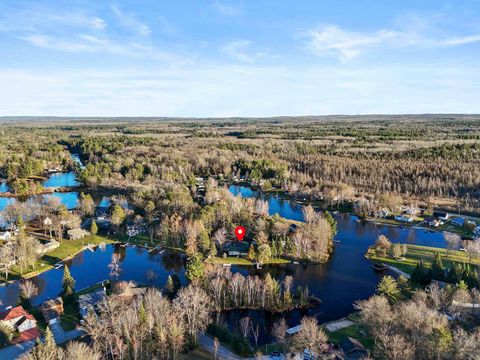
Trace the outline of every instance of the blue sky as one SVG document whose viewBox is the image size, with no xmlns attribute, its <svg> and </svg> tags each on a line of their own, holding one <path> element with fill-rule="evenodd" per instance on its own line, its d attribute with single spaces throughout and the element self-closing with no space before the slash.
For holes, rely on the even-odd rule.
<svg viewBox="0 0 480 360">
<path fill-rule="evenodd" d="M 253 116 L 398 113 L 480 113 L 480 1 L 400 0 L 302 1 L 254 0 L 128 1 L 44 1 L 0 0 L 0 115 L 115 116 Z"/>
</svg>

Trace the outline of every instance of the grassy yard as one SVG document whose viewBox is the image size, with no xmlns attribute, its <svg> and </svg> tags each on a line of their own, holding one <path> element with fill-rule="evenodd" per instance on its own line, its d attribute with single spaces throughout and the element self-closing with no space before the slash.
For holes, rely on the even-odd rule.
<svg viewBox="0 0 480 360">
<path fill-rule="evenodd" d="M 452 262 L 463 263 L 469 263 L 479 265 L 480 263 L 480 259 L 474 258 L 473 257 L 470 263 L 468 256 L 464 251 L 454 250 L 449 251 L 448 258 L 446 249 L 414 245 L 407 245 L 408 250 L 404 260 L 396 259 L 389 257 L 378 257 L 373 255 L 369 255 L 369 258 L 374 261 L 383 263 L 395 267 L 404 272 L 411 274 L 415 267 L 418 261 L 422 260 L 426 266 L 430 265 L 434 257 L 434 253 L 438 252 L 441 256 L 444 267 L 450 268 Z"/>
<path fill-rule="evenodd" d="M 223 257 L 215 257 L 207 260 L 207 262 L 217 264 L 221 264 L 242 265 L 252 265 L 255 264 L 251 261 L 245 258 L 233 257 L 221 258 Z M 279 258 L 274 258 L 276 259 L 272 259 L 265 263 L 265 265 L 270 264 L 279 264 L 290 263 L 290 261 L 288 260 L 283 259 Z"/>
<path fill-rule="evenodd" d="M 328 336 L 330 342 L 338 345 L 340 342 L 348 337 L 351 337 L 357 339 L 366 347 L 372 350 L 374 346 L 374 342 L 372 338 L 368 334 L 367 329 L 358 322 L 359 318 L 358 314 L 350 314 L 347 318 L 355 322 L 354 324 L 345 328 L 332 332 L 325 329 Z"/>
<path fill-rule="evenodd" d="M 44 255 L 40 259 L 35 262 L 34 268 L 24 269 L 23 275 L 20 274 L 20 270 L 18 266 L 13 266 L 10 271 L 9 280 L 15 279 L 21 277 L 27 278 L 35 276 L 42 272 L 51 269 L 56 263 L 73 256 L 82 250 L 82 248 L 88 244 L 92 244 L 97 245 L 103 242 L 107 244 L 113 243 L 117 241 L 101 236 L 92 236 L 79 240 L 63 240 L 59 247 Z"/>
</svg>

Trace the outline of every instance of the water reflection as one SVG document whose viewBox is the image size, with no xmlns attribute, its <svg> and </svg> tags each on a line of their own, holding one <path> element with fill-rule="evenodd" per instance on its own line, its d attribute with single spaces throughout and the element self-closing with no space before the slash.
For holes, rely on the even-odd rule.
<svg viewBox="0 0 480 360">
<path fill-rule="evenodd" d="M 120 247 L 119 250 L 122 257 L 121 270 L 118 280 L 134 281 L 140 284 L 145 284 L 145 273 L 152 270 L 156 275 L 152 285 L 163 286 L 166 282 L 168 275 L 176 273 L 180 278 L 182 285 L 186 284 L 183 265 L 184 262 L 182 256 L 165 253 L 161 254 L 152 254 L 143 249 L 132 247 Z M 112 255 L 116 251 L 116 246 L 108 245 L 104 251 L 97 248 L 93 252 L 86 250 L 65 263 L 70 267 L 71 273 L 76 282 L 75 286 L 76 290 L 82 289 L 107 279 L 111 279 L 109 266 Z M 47 271 L 32 279 L 39 288 L 39 294 L 32 299 L 32 304 L 37 305 L 46 300 L 54 298 L 60 294 L 63 274 L 63 269 Z M 1 303 L 0 310 L 2 310 L 7 306 L 16 304 L 19 293 L 18 283 L 16 282 L 0 287 L 0 299 Z M 176 265 L 172 265 L 172 258 L 176 260 Z M 163 258 L 167 259 L 165 267 Z"/>
<path fill-rule="evenodd" d="M 79 184 L 76 178 L 76 174 L 73 172 L 68 172 L 64 173 L 55 173 L 49 176 L 49 178 L 42 183 L 43 186 L 47 188 L 54 187 L 67 187 L 78 186 Z"/>
</svg>

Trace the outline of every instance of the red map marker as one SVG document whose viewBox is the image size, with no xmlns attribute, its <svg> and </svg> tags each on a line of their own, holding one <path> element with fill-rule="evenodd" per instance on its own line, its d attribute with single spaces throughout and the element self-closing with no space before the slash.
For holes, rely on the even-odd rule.
<svg viewBox="0 0 480 360">
<path fill-rule="evenodd" d="M 237 226 L 235 229 L 235 234 L 236 238 L 240 241 L 242 241 L 244 237 L 246 232 L 245 228 L 241 226 Z"/>
</svg>

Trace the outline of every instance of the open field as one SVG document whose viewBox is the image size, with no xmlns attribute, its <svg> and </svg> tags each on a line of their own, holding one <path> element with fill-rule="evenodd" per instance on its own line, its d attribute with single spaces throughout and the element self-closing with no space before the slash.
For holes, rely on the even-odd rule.
<svg viewBox="0 0 480 360">
<path fill-rule="evenodd" d="M 379 257 L 372 255 L 368 255 L 371 260 L 389 265 L 409 274 L 411 274 L 418 261 L 423 261 L 427 267 L 430 265 L 434 257 L 435 252 L 439 253 L 442 259 L 443 264 L 445 268 L 450 268 L 452 262 L 461 263 L 470 263 L 476 265 L 480 265 L 480 259 L 474 258 L 470 261 L 467 254 L 463 251 L 455 250 L 450 250 L 447 257 L 447 250 L 442 248 L 429 247 L 414 245 L 407 245 L 408 250 L 405 259 L 395 259 L 388 257 Z"/>
</svg>

